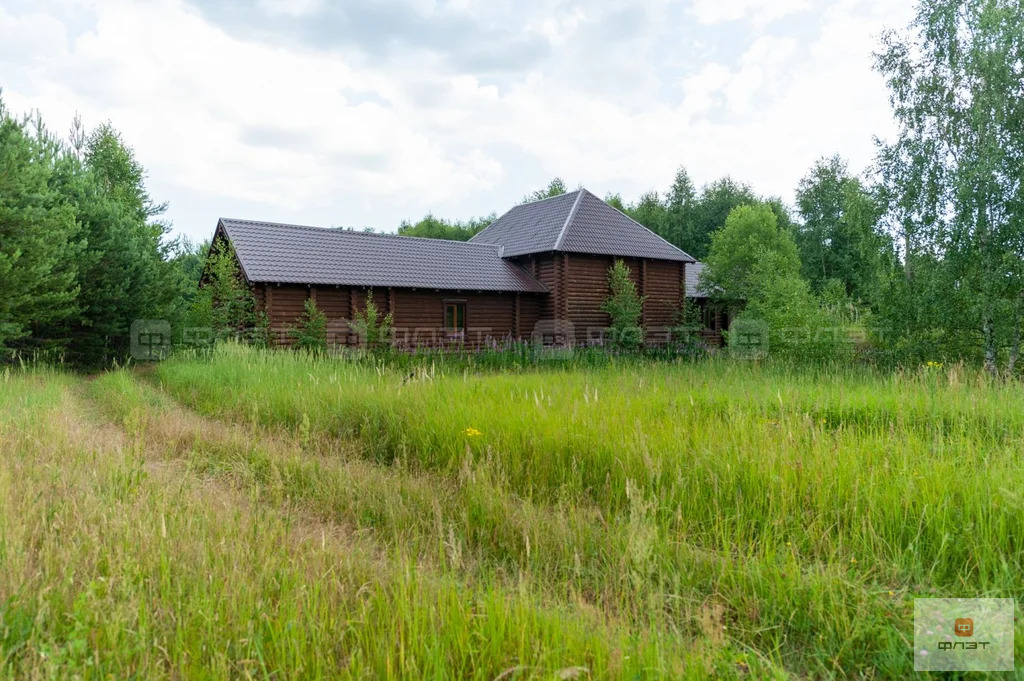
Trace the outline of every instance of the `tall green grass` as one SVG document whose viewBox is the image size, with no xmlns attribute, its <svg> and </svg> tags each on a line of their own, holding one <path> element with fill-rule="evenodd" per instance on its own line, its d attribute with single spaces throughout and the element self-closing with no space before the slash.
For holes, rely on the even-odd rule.
<svg viewBox="0 0 1024 681">
<path fill-rule="evenodd" d="M 554 603 L 526 583 L 514 590 L 478 574 L 471 580 L 394 552 L 388 556 L 337 524 L 315 523 L 287 503 L 274 503 L 258 484 L 245 493 L 220 486 L 188 465 L 193 449 L 206 446 L 185 432 L 165 445 L 146 435 L 145 409 L 126 409 L 109 421 L 118 394 L 152 406 L 161 401 L 138 393 L 125 373 L 90 383 L 48 372 L 18 373 L 0 379 L 0 678 L 210 678 L 403 678 L 472 679 L 577 677 L 636 678 L 707 674 L 722 662 L 667 632 L 637 630 L 569 603 Z M 226 439 L 220 444 L 257 453 L 262 445 L 255 437 L 250 441 Z M 189 431 L 193 424 L 178 421 L 164 432 Z"/>
<path fill-rule="evenodd" d="M 912 595 L 1014 595 L 1022 589 L 1022 519 L 1024 400 L 1017 385 L 998 385 L 956 370 L 880 376 L 866 371 L 800 371 L 724 363 L 690 364 L 659 363 L 484 375 L 439 363 L 409 372 L 378 365 L 227 347 L 205 361 L 177 360 L 158 366 L 154 378 L 181 402 L 211 416 L 308 437 L 355 441 L 366 462 L 429 476 L 460 490 L 486 480 L 476 501 L 463 491 L 450 503 L 464 513 L 455 536 L 487 565 L 516 565 L 552 589 L 593 595 L 596 583 L 614 583 L 593 601 L 601 607 L 622 607 L 626 617 L 699 632 L 701 617 L 711 612 L 729 640 L 804 673 L 907 673 L 912 666 L 906 645 Z M 556 535 L 564 545 L 542 563 L 530 557 L 524 540 L 502 541 L 508 522 L 521 509 L 535 509 L 573 529 Z"/>
</svg>

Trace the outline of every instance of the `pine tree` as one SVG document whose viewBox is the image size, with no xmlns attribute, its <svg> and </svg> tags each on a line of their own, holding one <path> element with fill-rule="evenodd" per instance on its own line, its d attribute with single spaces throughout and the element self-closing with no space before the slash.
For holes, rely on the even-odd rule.
<svg viewBox="0 0 1024 681">
<path fill-rule="evenodd" d="M 35 134 L 30 136 L 27 122 L 13 119 L 0 100 L 0 356 L 8 355 L 14 350 L 62 346 L 48 331 L 75 317 L 77 288 L 75 263 L 77 226 L 74 211 L 50 185 L 58 149 L 37 120 Z"/>
<path fill-rule="evenodd" d="M 611 323 L 612 342 L 617 348 L 635 350 L 643 343 L 644 334 L 640 322 L 643 310 L 644 298 L 638 295 L 635 285 L 630 277 L 630 269 L 619 259 L 608 271 L 608 278 L 611 294 L 602 305 L 602 309 L 610 315 Z"/>
</svg>

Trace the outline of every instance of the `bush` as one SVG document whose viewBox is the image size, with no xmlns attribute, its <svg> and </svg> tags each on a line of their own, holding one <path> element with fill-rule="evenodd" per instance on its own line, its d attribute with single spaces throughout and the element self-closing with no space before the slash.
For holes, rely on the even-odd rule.
<svg viewBox="0 0 1024 681">
<path fill-rule="evenodd" d="M 296 339 L 296 345 L 299 349 L 321 352 L 327 350 L 327 318 L 324 312 L 317 307 L 316 302 L 312 299 L 307 299 L 304 304 L 304 312 L 300 319 L 299 326 L 291 329 L 290 333 Z"/>
<path fill-rule="evenodd" d="M 706 355 L 708 348 L 702 334 L 704 326 L 701 310 L 696 304 L 686 301 L 679 313 L 678 322 L 671 330 L 674 351 L 688 356 Z"/>
<path fill-rule="evenodd" d="M 252 292 L 245 282 L 233 249 L 229 243 L 219 240 L 211 249 L 201 284 L 185 316 L 186 324 L 190 327 L 210 330 L 214 339 L 233 337 L 260 345 L 265 344 L 268 324 L 266 314 L 260 308 Z M 213 340 L 203 335 L 203 342 Z"/>
<path fill-rule="evenodd" d="M 353 315 L 353 319 L 348 323 L 353 332 L 357 335 L 362 345 L 373 352 L 389 347 L 392 334 L 393 318 L 392 313 L 382 316 L 373 299 L 372 289 L 368 294 L 363 312 L 356 311 Z"/>
<path fill-rule="evenodd" d="M 772 252 L 764 252 L 750 273 L 749 282 L 759 293 L 748 302 L 747 308 L 736 320 L 745 322 L 759 320 L 767 324 L 769 335 L 769 352 L 773 355 L 796 359 L 829 360 L 849 358 L 853 350 L 848 337 L 848 324 L 836 314 L 821 305 L 811 292 L 808 284 L 796 270 L 786 266 L 782 256 Z"/>
<path fill-rule="evenodd" d="M 611 293 L 602 305 L 602 309 L 611 316 L 611 339 L 613 346 L 622 349 L 635 350 L 643 343 L 644 333 L 639 323 L 642 315 L 644 298 L 638 295 L 634 284 L 630 278 L 630 270 L 620 259 L 607 271 Z"/>
</svg>

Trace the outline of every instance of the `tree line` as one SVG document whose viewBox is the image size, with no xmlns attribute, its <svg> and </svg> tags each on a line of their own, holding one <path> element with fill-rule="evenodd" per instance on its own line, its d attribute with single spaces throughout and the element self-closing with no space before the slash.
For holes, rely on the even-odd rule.
<svg viewBox="0 0 1024 681">
<path fill-rule="evenodd" d="M 705 284 L 722 305 L 744 300 L 741 316 L 764 320 L 775 332 L 805 328 L 803 336 L 782 334 L 779 349 L 796 355 L 861 356 L 893 362 L 968 361 L 995 371 L 1018 371 L 1024 309 L 1024 11 L 1015 0 L 921 0 L 910 26 L 883 34 L 876 57 L 876 70 L 886 78 L 898 134 L 892 142 L 879 144 L 875 164 L 856 174 L 840 156 L 821 158 L 799 182 L 792 206 L 727 176 L 698 188 L 682 167 L 664 190 L 648 192 L 628 203 L 617 193 L 605 197 L 609 203 L 706 264 Z M 0 103 L 0 357 L 42 352 L 87 365 L 124 358 L 132 319 L 157 318 L 178 321 L 216 318 L 217 301 L 237 296 L 197 289 L 206 245 L 171 239 L 161 205 L 147 194 L 144 169 L 110 123 L 87 132 L 76 119 L 69 136 L 54 136 L 37 116 L 14 116 Z M 468 240 L 497 217 L 493 215 L 455 222 L 430 215 L 397 226 L 401 235 Z M 558 178 L 522 199 L 535 200 L 567 192 L 567 184 Z M 862 334 L 857 344 L 831 331 L 845 328 Z"/>
<path fill-rule="evenodd" d="M 722 304 L 745 300 L 744 316 L 766 321 L 782 344 L 776 348 L 797 355 L 849 356 L 858 346 L 862 355 L 891 363 L 965 361 L 984 366 L 990 373 L 1019 371 L 1024 305 L 1024 8 L 1015 0 L 921 0 L 909 27 L 884 33 L 875 57 L 875 69 L 886 79 L 898 134 L 893 142 L 879 144 L 875 163 L 857 175 L 837 156 L 820 159 L 799 182 L 792 208 L 776 197 L 761 197 L 749 186 L 726 176 L 697 189 L 685 169 L 680 169 L 665 192 L 649 191 L 630 204 L 614 193 L 606 201 L 706 264 L 706 284 Z M 448 223 L 430 216 L 421 223 L 402 225 L 405 233 L 431 236 L 437 221 L 449 228 L 448 238 L 469 238 L 487 222 Z M 566 192 L 565 181 L 557 179 L 524 199 L 534 200 Z M 862 340 L 854 344 L 845 329 Z"/>
<path fill-rule="evenodd" d="M 13 116 L 0 99 L 0 358 L 39 353 L 78 364 L 96 365 L 127 356 L 131 321 L 142 318 L 180 319 L 195 292 L 197 248 L 169 238 L 169 226 L 160 219 L 167 205 L 153 201 L 145 187 L 145 171 L 115 129 L 107 123 L 87 132 L 77 118 L 65 138 L 52 134 L 38 116 Z"/>
</svg>

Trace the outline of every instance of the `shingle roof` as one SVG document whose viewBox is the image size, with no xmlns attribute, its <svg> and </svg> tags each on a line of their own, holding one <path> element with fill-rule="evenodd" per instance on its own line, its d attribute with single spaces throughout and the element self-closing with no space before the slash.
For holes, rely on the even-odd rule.
<svg viewBox="0 0 1024 681">
<path fill-rule="evenodd" d="M 685 267 L 685 289 L 686 297 L 691 298 L 709 298 L 710 296 L 705 288 L 700 283 L 700 278 L 705 266 L 703 262 L 697 261 Z"/>
<path fill-rule="evenodd" d="M 693 262 L 693 258 L 585 189 L 518 206 L 509 211 L 471 239 L 471 243 L 486 243 L 504 246 L 504 257 L 556 251 Z"/>
<path fill-rule="evenodd" d="M 503 259 L 498 246 L 454 241 L 349 231 L 344 230 L 222 218 L 219 222 L 234 248 L 245 275 L 252 282 L 262 282 L 416 288 L 472 291 L 547 292 L 546 288 L 522 267 Z"/>
</svg>

